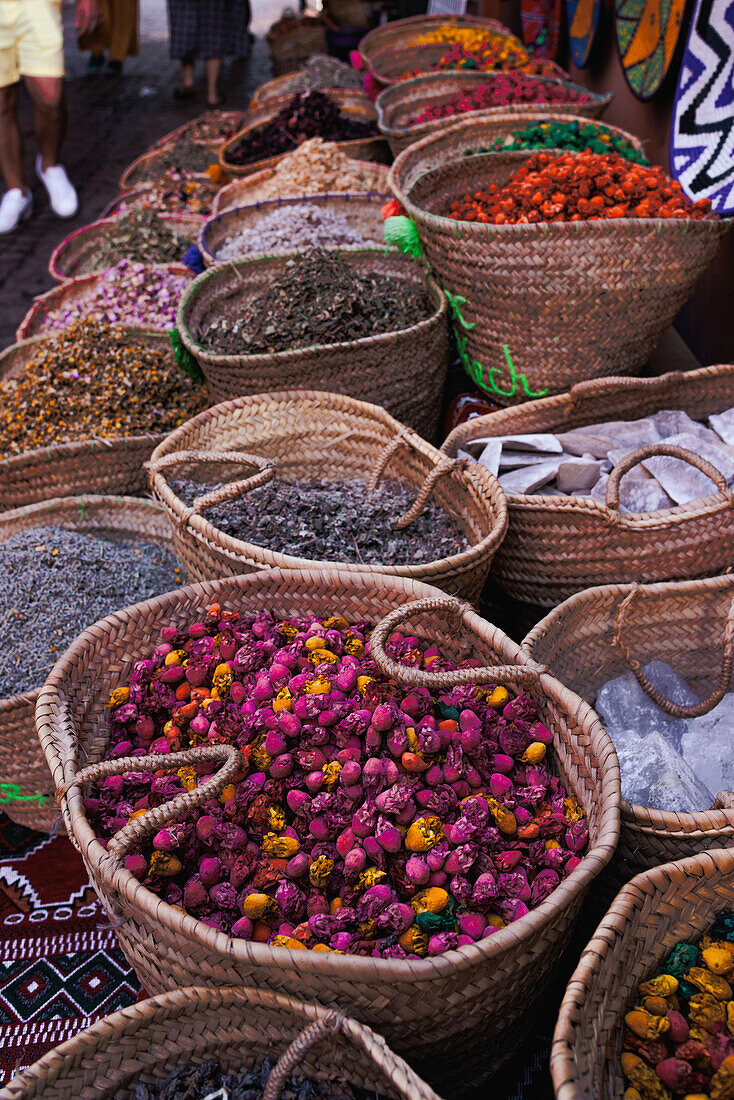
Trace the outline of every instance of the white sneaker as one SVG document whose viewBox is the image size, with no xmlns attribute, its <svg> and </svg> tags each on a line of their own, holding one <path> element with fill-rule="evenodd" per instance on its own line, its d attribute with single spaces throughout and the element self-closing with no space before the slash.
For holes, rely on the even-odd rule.
<svg viewBox="0 0 734 1100">
<path fill-rule="evenodd" d="M 33 199 L 30 190 L 23 191 L 19 188 L 14 188 L 5 192 L 0 203 L 0 234 L 6 234 L 12 232 L 23 221 L 27 220 L 31 217 L 33 206 Z"/>
<path fill-rule="evenodd" d="M 36 159 L 36 172 L 48 192 L 51 208 L 58 217 L 66 219 L 74 217 L 78 211 L 79 205 L 76 191 L 62 165 L 53 166 L 43 171 L 41 157 L 39 154 Z"/>
</svg>

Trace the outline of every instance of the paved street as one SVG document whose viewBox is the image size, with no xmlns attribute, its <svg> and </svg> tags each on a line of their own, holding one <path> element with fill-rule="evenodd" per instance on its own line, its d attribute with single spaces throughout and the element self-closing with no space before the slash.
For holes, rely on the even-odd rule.
<svg viewBox="0 0 734 1100">
<path fill-rule="evenodd" d="M 73 24 L 73 6 L 65 6 L 67 81 L 70 120 L 63 160 L 79 190 L 82 208 L 74 220 L 62 223 L 50 212 L 45 191 L 33 173 L 36 149 L 32 131 L 31 109 L 27 93 L 22 89 L 22 126 L 26 144 L 26 161 L 36 203 L 34 219 L 14 234 L 0 238 L 0 350 L 13 342 L 15 329 L 35 296 L 54 285 L 46 269 L 51 250 L 72 230 L 96 219 L 118 191 L 118 181 L 125 167 L 155 139 L 205 109 L 203 71 L 197 70 L 200 95 L 195 101 L 179 105 L 171 96 L 178 79 L 178 64 L 169 58 L 165 0 L 141 0 L 141 56 L 126 61 L 122 77 L 86 74 L 87 55 L 78 51 Z M 252 0 L 253 13 L 252 30 L 258 37 L 249 61 L 226 63 L 223 84 L 227 107 L 245 107 L 254 88 L 270 76 L 270 61 L 262 36 L 286 5 L 275 0 Z"/>
</svg>

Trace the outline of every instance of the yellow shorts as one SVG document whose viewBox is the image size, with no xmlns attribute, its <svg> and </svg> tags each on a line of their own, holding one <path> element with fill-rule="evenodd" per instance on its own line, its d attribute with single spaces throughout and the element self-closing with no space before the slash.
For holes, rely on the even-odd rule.
<svg viewBox="0 0 734 1100">
<path fill-rule="evenodd" d="M 0 0 L 0 88 L 16 83 L 21 75 L 33 77 L 64 77 L 64 63 L 61 0 Z"/>
</svg>

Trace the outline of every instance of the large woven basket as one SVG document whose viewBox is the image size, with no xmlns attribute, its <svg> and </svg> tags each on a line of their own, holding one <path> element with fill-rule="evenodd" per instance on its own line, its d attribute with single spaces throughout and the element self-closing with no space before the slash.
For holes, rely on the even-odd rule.
<svg viewBox="0 0 734 1100">
<path fill-rule="evenodd" d="M 284 13 L 281 19 L 272 25 L 266 36 L 274 76 L 290 73 L 300 70 L 310 57 L 315 54 L 325 53 L 327 46 L 325 26 L 320 17 L 312 15 L 299 17 Z"/>
<path fill-rule="evenodd" d="M 222 188 L 215 197 L 212 208 L 212 217 L 220 214 L 227 210 L 269 200 L 262 195 L 262 186 L 272 179 L 276 172 L 276 168 L 270 167 L 248 176 L 236 179 Z M 359 160 L 362 173 L 368 172 L 371 179 L 368 190 L 360 194 L 383 194 L 389 190 L 388 181 L 388 168 L 384 165 L 373 162 Z M 315 192 L 310 189 L 308 183 L 302 185 L 302 194 L 291 193 L 281 197 L 311 197 Z M 352 159 L 360 160 L 358 156 L 351 157 L 349 150 L 341 150 Z"/>
<path fill-rule="evenodd" d="M 168 147 L 149 150 L 130 163 L 121 176 L 119 187 L 121 192 L 133 191 L 141 187 L 151 186 L 159 179 L 167 173 L 171 167 L 169 159 L 170 151 Z M 222 143 L 199 143 L 203 149 L 209 150 L 211 164 L 217 165 L 219 158 L 219 147 Z M 198 180 L 205 180 L 209 178 L 205 170 L 194 172 L 186 170 L 185 175 Z"/>
<path fill-rule="evenodd" d="M 540 995 L 571 930 L 588 887 L 612 855 L 618 833 L 619 772 L 613 748 L 592 710 L 551 676 L 528 662 L 518 646 L 463 604 L 427 585 L 377 574 L 346 574 L 316 567 L 307 571 L 274 571 L 195 585 L 115 614 L 86 631 L 67 652 L 47 680 L 36 709 L 37 729 L 56 783 L 67 827 L 113 920 L 121 946 L 148 991 L 155 993 L 188 985 L 250 985 L 318 1000 L 323 1006 L 344 1010 L 375 1029 L 437 1089 L 448 1087 L 455 1096 L 499 1067 L 520 1039 L 531 1001 Z M 544 903 L 516 922 L 476 944 L 413 962 L 300 951 L 233 939 L 160 900 L 123 869 L 116 842 L 104 849 L 96 839 L 85 814 L 78 768 L 100 761 L 110 736 L 105 708 L 111 688 L 126 680 L 134 664 L 157 644 L 161 623 L 186 625 L 214 600 L 226 608 L 268 609 L 277 617 L 338 612 L 346 618 L 375 621 L 395 610 L 380 629 L 384 637 L 410 616 L 412 632 L 439 645 L 455 658 L 471 655 L 490 666 L 501 661 L 503 669 L 466 669 L 450 675 L 453 683 L 488 677 L 516 689 L 522 683 L 539 700 L 541 719 L 554 734 L 553 765 L 582 806 L 589 822 L 590 846 L 580 863 Z M 218 745 L 193 750 L 224 765 L 201 791 L 183 796 L 186 803 L 217 792 L 240 767 L 241 757 L 231 746 Z M 436 687 L 441 678 L 388 661 L 383 649 L 380 666 L 407 683 Z M 171 811 L 163 806 L 135 822 L 133 833 L 159 826 Z M 167 765 L 169 758 L 156 757 L 150 766 Z M 99 776 L 95 766 L 83 778 Z M 135 757 L 137 770 L 146 758 Z M 377 654 L 375 633 L 371 653 Z"/>
<path fill-rule="evenodd" d="M 369 68 L 374 57 L 388 50 L 400 49 L 410 45 L 418 36 L 444 26 L 450 26 L 474 28 L 485 28 L 494 32 L 510 35 L 507 26 L 493 19 L 463 15 L 438 14 L 440 15 L 419 15 L 388 22 L 369 31 L 361 40 L 359 46 L 359 53 L 364 64 Z M 444 43 L 442 49 L 447 49 L 450 43 Z"/>
<path fill-rule="evenodd" d="M 495 552 L 507 530 L 506 506 L 498 481 L 479 465 L 447 462 L 436 449 L 388 415 L 382 408 L 333 394 L 300 391 L 243 398 L 221 404 L 181 426 L 157 447 L 148 465 L 151 488 L 167 510 L 173 529 L 176 548 L 192 579 L 203 580 L 268 568 L 298 569 L 333 566 L 345 573 L 377 572 L 431 584 L 475 602 L 479 598 Z M 417 498 L 426 489 L 452 517 L 470 542 L 470 549 L 445 559 L 418 565 L 374 566 L 306 560 L 234 539 L 216 528 L 197 510 L 188 507 L 169 486 L 187 464 L 186 456 L 203 455 L 207 463 L 196 462 L 202 480 L 217 480 L 211 470 L 233 465 L 232 455 L 243 452 L 276 464 L 278 474 L 285 478 L 331 480 L 335 476 L 370 480 L 384 475 L 413 487 Z"/>
<path fill-rule="evenodd" d="M 102 269 L 95 265 L 95 257 L 104 238 L 115 219 L 105 219 L 88 224 L 68 235 L 53 251 L 48 267 L 50 275 L 58 281 L 63 281 L 71 277 L 96 273 Z M 196 239 L 203 220 L 203 216 L 188 214 L 161 214 L 161 221 L 168 225 L 182 236 L 192 242 Z M 183 265 L 172 264 L 177 268 Z"/>
<path fill-rule="evenodd" d="M 249 104 L 249 109 L 259 108 L 273 100 L 282 98 L 288 94 L 292 81 L 304 71 L 300 69 L 273 78 L 260 84 L 254 91 Z"/>
<path fill-rule="evenodd" d="M 503 74 L 487 73 L 448 71 L 405 80 L 382 91 L 376 101 L 379 128 L 389 143 L 394 157 L 410 145 L 423 138 L 444 131 L 456 118 L 441 118 L 421 123 L 414 122 L 424 109 L 441 105 L 450 101 L 457 93 L 491 85 Z M 546 118 L 551 113 L 562 118 L 570 115 L 587 119 L 600 117 L 612 98 L 611 94 L 599 95 L 571 82 L 548 77 L 527 77 L 541 85 L 561 85 L 586 94 L 590 98 L 584 103 L 561 103 L 543 104 L 522 102 L 468 112 L 460 116 L 461 120 L 478 119 L 485 123 L 508 119 L 514 122 L 513 130 L 532 120 Z M 487 138 L 486 144 L 512 130 L 498 131 Z"/>
<path fill-rule="evenodd" d="M 714 255 L 731 221 L 713 217 L 698 221 L 686 219 L 632 219 L 505 225 L 456 221 L 443 216 L 451 201 L 490 183 L 503 184 L 533 155 L 533 151 L 464 156 L 465 151 L 488 145 L 491 123 L 478 119 L 459 122 L 436 136 L 425 138 L 402 152 L 390 170 L 390 186 L 416 225 L 429 262 L 438 282 L 456 300 L 455 323 L 461 358 L 469 375 L 503 405 L 564 391 L 577 381 L 616 373 L 627 374 L 644 364 Z"/>
<path fill-rule="evenodd" d="M 173 145 L 181 137 L 188 136 L 204 145 L 218 145 L 239 128 L 243 115 L 243 111 L 211 111 L 190 120 L 168 132 L 150 146 L 150 151 Z M 209 118 L 215 116 L 225 132 L 217 136 L 203 137 L 197 130 L 201 120 Z"/>
<path fill-rule="evenodd" d="M 639 875 L 622 889 L 585 950 L 567 988 L 555 1030 L 551 1059 L 551 1071 L 557 1100 L 618 1100 L 625 1090 L 620 1061 L 625 1014 L 638 1002 L 637 989 L 640 983 L 655 973 L 677 942 L 698 942 L 719 912 L 734 905 L 734 851 L 714 850 L 678 862 L 668 863 Z"/>
<path fill-rule="evenodd" d="M 448 360 L 447 302 L 432 280 L 426 285 L 435 309 L 430 317 L 404 329 L 351 341 L 248 356 L 215 355 L 200 348 L 195 335 L 206 318 L 239 308 L 241 302 L 259 295 L 284 272 L 289 256 L 225 264 L 211 269 L 195 280 L 179 305 L 178 326 L 183 342 L 199 362 L 214 401 L 280 389 L 322 389 L 381 404 L 393 415 L 431 440 L 435 437 Z M 419 265 L 404 256 L 375 250 L 340 251 L 342 258 L 354 268 L 422 283 L 424 276 Z"/>
<path fill-rule="evenodd" d="M 229 175 L 244 177 L 276 165 L 282 160 L 286 153 L 243 165 L 234 164 L 228 159 L 230 151 L 251 131 L 271 121 L 293 97 L 287 96 L 269 101 L 260 107 L 248 112 L 242 129 L 220 148 L 220 162 Z M 376 113 L 374 107 L 363 92 L 328 89 L 322 93 L 338 104 L 342 115 L 354 121 L 376 122 Z M 359 159 L 389 164 L 391 159 L 388 147 L 383 138 L 379 136 L 337 142 L 338 147 L 347 155 Z"/>
<path fill-rule="evenodd" d="M 43 294 L 38 296 L 16 330 L 16 340 L 20 342 L 38 336 L 53 335 L 60 330 L 48 326 L 48 317 L 50 313 L 59 309 L 79 306 L 94 293 L 100 281 L 102 272 L 68 279 Z M 160 268 L 192 278 L 193 274 L 189 268 L 184 265 L 149 265 L 148 270 L 153 271 Z M 150 332 L 164 331 L 150 326 Z"/>
<path fill-rule="evenodd" d="M 54 787 L 47 763 L 35 733 L 34 712 L 41 686 L 32 691 L 0 699 L 0 750 L 3 760 L 3 783 L 19 789 L 10 791 L 6 786 L 0 802 L 0 808 L 19 824 L 41 831 L 49 831 L 58 813 L 54 800 Z M 148 537 L 169 546 L 173 545 L 171 531 L 163 509 L 154 501 L 112 496 L 76 496 L 49 500 L 27 507 L 0 513 L 0 543 L 30 528 L 50 525 L 83 532 L 112 531 Z"/>
<path fill-rule="evenodd" d="M 227 239 L 246 229 L 255 229 L 262 218 L 280 208 L 304 204 L 323 208 L 326 214 L 340 215 L 346 219 L 351 228 L 360 232 L 367 243 L 359 246 L 341 246 L 343 250 L 384 246 L 383 222 L 381 216 L 381 207 L 392 197 L 388 194 L 332 193 L 310 197 L 268 200 L 247 206 L 231 209 L 207 219 L 201 229 L 198 244 L 207 266 L 230 261 L 220 259 L 218 252 Z M 239 259 L 251 259 L 265 255 L 263 249 L 257 249 Z M 292 246 L 286 240 L 283 245 L 282 252 L 292 252 Z M 332 244 L 337 248 L 341 243 L 335 238 Z"/>
<path fill-rule="evenodd" d="M 638 515 L 620 512 L 611 476 L 606 502 L 586 498 L 533 495 L 508 495 L 510 519 L 508 535 L 494 563 L 493 574 L 508 593 L 520 601 L 551 608 L 577 591 L 599 584 L 686 579 L 716 575 L 731 566 L 734 534 L 734 495 L 724 485 L 714 494 L 678 507 Z M 476 419 L 454 429 L 441 448 L 452 457 L 473 438 L 532 432 L 556 432 L 606 421 L 633 420 L 667 409 L 683 409 L 695 420 L 734 406 L 734 364 L 673 373 L 650 379 L 612 378 L 577 384 L 570 393 L 529 403 Z M 626 472 L 648 453 L 644 448 L 620 462 L 614 476 L 617 485 Z"/>
<path fill-rule="evenodd" d="M 266 1100 L 279 1100 L 282 1084 L 291 1075 L 313 1081 L 333 1081 L 397 1100 L 440 1100 L 434 1092 L 387 1045 L 384 1039 L 369 1028 L 340 1013 L 264 990 L 227 988 L 213 989 L 200 987 L 179 989 L 144 1001 L 110 1015 L 55 1048 L 0 1089 L 0 1100 L 110 1100 L 132 1096 L 136 1084 L 162 1083 L 177 1067 L 217 1059 L 225 1071 L 244 1072 L 266 1057 L 274 1064 L 264 1096 Z"/>
<path fill-rule="evenodd" d="M 610 679 L 633 672 L 644 690 L 665 712 L 683 718 L 689 711 L 661 698 L 640 669 L 653 659 L 668 662 L 703 700 L 694 713 L 707 713 L 730 689 L 734 627 L 734 576 L 722 576 L 705 580 L 649 585 L 605 585 L 577 594 L 549 613 L 527 636 L 522 644 L 536 661 L 547 664 L 562 681 L 593 705 L 600 687 Z M 622 800 L 620 843 L 614 862 L 614 876 L 618 884 L 659 863 L 690 856 L 711 848 L 734 847 L 734 807 L 689 813 L 656 810 Z"/>
<path fill-rule="evenodd" d="M 0 510 L 13 509 L 55 497 L 87 493 L 135 494 L 145 492 L 147 481 L 143 465 L 164 435 L 150 433 L 138 436 L 88 439 L 47 446 L 0 459 Z M 21 374 L 39 347 L 53 337 L 37 337 L 11 346 L 0 354 L 0 381 Z M 165 349 L 173 356 L 168 338 L 163 334 L 131 332 L 131 338 Z"/>
</svg>

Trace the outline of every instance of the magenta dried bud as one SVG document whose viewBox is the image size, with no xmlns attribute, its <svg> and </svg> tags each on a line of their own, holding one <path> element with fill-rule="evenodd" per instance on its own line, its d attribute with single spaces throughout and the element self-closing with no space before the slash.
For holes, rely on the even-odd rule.
<svg viewBox="0 0 734 1100">
<path fill-rule="evenodd" d="M 138 736 L 142 741 L 147 742 L 151 741 L 155 733 L 155 726 L 153 720 L 148 716 L 143 715 L 137 718 L 135 729 Z"/>
<path fill-rule="evenodd" d="M 101 789 L 105 792 L 109 792 L 112 796 L 122 796 L 124 789 L 124 780 L 122 775 L 115 775 L 105 778 L 101 785 Z"/>
<path fill-rule="evenodd" d="M 470 937 L 472 941 L 476 941 L 481 938 L 487 925 L 487 919 L 481 912 L 473 911 L 467 911 L 459 914 L 457 923 L 458 923 L 459 932 Z"/>
<path fill-rule="evenodd" d="M 345 873 L 352 875 L 360 874 L 365 868 L 367 864 L 367 856 L 365 850 L 360 847 L 354 847 L 349 851 L 344 860 Z"/>
<path fill-rule="evenodd" d="M 311 803 L 311 799 L 307 793 L 296 789 L 291 789 L 286 796 L 286 801 L 289 809 L 296 815 L 307 813 L 309 807 Z"/>
<path fill-rule="evenodd" d="M 394 714 L 390 707 L 385 704 L 378 704 L 373 712 L 371 722 L 372 726 L 379 732 L 385 732 L 393 728 L 394 720 Z"/>
<path fill-rule="evenodd" d="M 433 787 L 437 786 L 443 782 L 443 775 L 442 768 L 438 765 L 433 765 L 424 773 L 422 778 L 428 786 Z"/>
<path fill-rule="evenodd" d="M 525 915 L 530 911 L 528 907 L 523 900 L 516 898 L 501 898 L 495 903 L 497 911 L 506 923 L 511 923 Z"/>
<path fill-rule="evenodd" d="M 195 875 L 185 884 L 183 894 L 183 901 L 185 909 L 191 909 L 196 910 L 208 904 L 209 900 L 209 894 L 199 875 Z"/>
<path fill-rule="evenodd" d="M 683 1015 L 679 1012 L 672 1010 L 666 1014 L 670 1025 L 668 1034 L 671 1040 L 676 1044 L 684 1042 L 689 1038 L 689 1024 Z M 734 1047 L 732 1051 L 727 1053 L 734 1053 Z M 718 1065 L 713 1068 L 718 1069 Z"/>
<path fill-rule="evenodd" d="M 464 844 L 472 840 L 478 831 L 478 827 L 466 817 L 461 817 L 455 822 L 447 827 L 446 834 L 450 842 L 454 845 L 459 845 Z"/>
<path fill-rule="evenodd" d="M 141 854 L 136 854 L 131 854 L 125 857 L 124 864 L 125 869 L 131 873 L 135 878 L 141 881 L 146 877 L 148 869 L 146 858 Z"/>
<path fill-rule="evenodd" d="M 272 777 L 277 779 L 286 778 L 294 771 L 294 761 L 291 753 L 283 753 L 275 758 L 269 768 L 269 772 Z"/>
<path fill-rule="evenodd" d="M 459 937 L 457 933 L 451 932 L 440 932 L 430 937 L 428 944 L 428 956 L 435 956 L 450 950 L 456 949 L 459 945 Z"/>
<path fill-rule="evenodd" d="M 551 745 L 553 741 L 553 736 L 550 730 L 542 723 L 535 723 L 532 727 L 532 737 L 534 741 L 540 742 L 546 745 Z"/>
<path fill-rule="evenodd" d="M 288 860 L 285 869 L 285 874 L 291 879 L 300 879 L 308 871 L 310 864 L 309 856 L 304 852 L 299 852 Z"/>
<path fill-rule="evenodd" d="M 285 736 L 290 739 L 296 738 L 301 731 L 302 725 L 300 719 L 293 713 L 287 711 L 283 711 L 278 713 L 277 721 L 278 727 Z"/>
<path fill-rule="evenodd" d="M 355 847 L 356 840 L 352 829 L 348 827 L 336 838 L 336 845 L 337 851 L 342 858 L 345 858 L 350 851 Z"/>
<path fill-rule="evenodd" d="M 690 1063 L 680 1058 L 670 1057 L 657 1063 L 655 1071 L 662 1084 L 675 1093 L 684 1093 L 689 1091 L 688 1086 L 693 1077 L 693 1068 Z"/>
<path fill-rule="evenodd" d="M 178 846 L 178 838 L 172 833 L 170 829 L 164 828 L 154 835 L 152 843 L 156 850 L 168 852 L 174 851 Z"/>
<path fill-rule="evenodd" d="M 533 880 L 531 887 L 530 899 L 531 907 L 535 907 L 545 900 L 560 883 L 560 877 L 554 870 L 548 869 L 544 869 L 537 874 Z"/>
<path fill-rule="evenodd" d="M 285 736 L 281 733 L 271 729 L 267 734 L 264 747 L 267 754 L 273 757 L 276 757 L 285 752 L 287 748 L 287 742 Z"/>
<path fill-rule="evenodd" d="M 199 863 L 199 872 L 201 879 L 205 886 L 210 887 L 217 884 L 221 879 L 223 875 L 223 867 L 221 861 L 218 857 L 203 857 Z"/>
<path fill-rule="evenodd" d="M 410 881 L 417 886 L 425 886 L 429 879 L 431 873 L 427 862 L 425 858 L 417 854 L 413 854 L 407 861 L 405 867 L 406 874 Z"/>
<path fill-rule="evenodd" d="M 305 782 L 307 788 L 311 794 L 315 794 L 321 790 L 324 784 L 324 774 L 320 771 L 313 771 L 308 773 Z"/>
<path fill-rule="evenodd" d="M 378 929 L 395 935 L 399 935 L 406 931 L 414 922 L 415 914 L 411 906 L 404 903 L 394 902 L 375 917 L 375 925 Z"/>
<path fill-rule="evenodd" d="M 247 940 L 251 940 L 254 930 L 254 924 L 250 918 L 243 916 L 234 923 L 231 930 L 231 935 L 236 938 L 242 938 Z"/>
<path fill-rule="evenodd" d="M 331 834 L 327 818 L 324 816 L 315 816 L 309 824 L 309 830 L 310 834 L 315 840 L 320 841 L 328 840 Z"/>
<path fill-rule="evenodd" d="M 360 780 L 362 773 L 362 769 L 359 763 L 355 760 L 348 760 L 342 767 L 339 778 L 339 781 L 342 786 L 348 787 L 356 785 Z"/>
<path fill-rule="evenodd" d="M 206 814 L 198 818 L 196 825 L 196 835 L 198 840 L 204 844 L 209 844 L 214 838 L 214 832 L 217 821 L 213 816 Z"/>
<path fill-rule="evenodd" d="M 446 840 L 442 840 L 429 851 L 426 856 L 427 865 L 431 871 L 437 871 L 442 869 L 448 855 L 449 847 Z"/>
<path fill-rule="evenodd" d="M 392 853 L 396 853 L 400 851 L 402 844 L 402 836 L 398 828 L 390 822 L 381 816 L 378 820 L 374 838 L 381 847 L 386 851 Z M 365 849 L 368 840 L 373 838 L 365 838 Z"/>
</svg>

